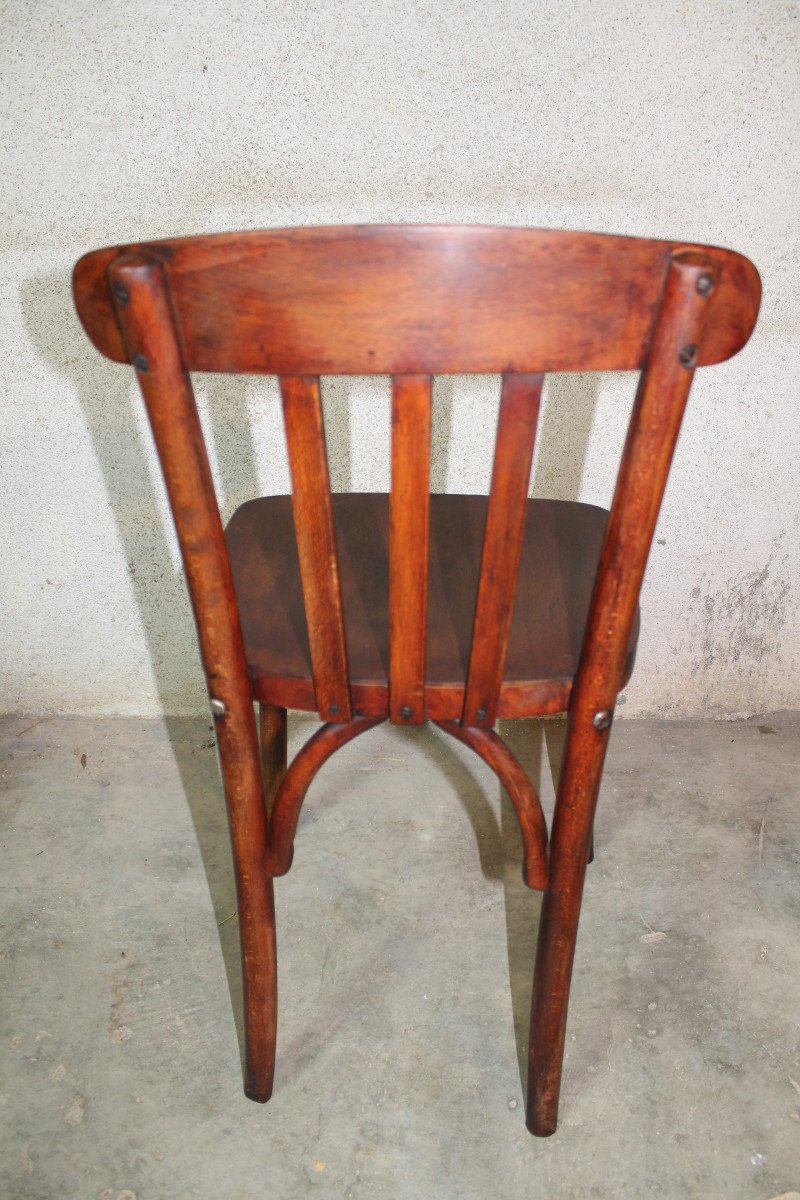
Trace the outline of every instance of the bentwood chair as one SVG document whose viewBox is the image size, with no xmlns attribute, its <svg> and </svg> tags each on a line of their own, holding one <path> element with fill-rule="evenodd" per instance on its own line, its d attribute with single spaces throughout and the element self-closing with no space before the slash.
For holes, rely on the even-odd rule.
<svg viewBox="0 0 800 1200">
<path fill-rule="evenodd" d="M 616 699 L 632 668 L 638 625 L 638 597 L 662 495 L 695 368 L 720 362 L 739 351 L 754 327 L 760 298 L 760 280 L 750 261 L 730 251 L 695 245 L 576 233 L 505 228 L 408 226 L 320 228 L 226 234 L 106 248 L 82 257 L 74 271 L 74 295 L 85 330 L 100 352 L 136 370 L 157 445 L 185 565 L 218 740 L 237 882 L 245 997 L 246 1095 L 265 1102 L 272 1091 L 276 1030 L 276 956 L 273 879 L 289 870 L 301 804 L 315 774 L 334 750 L 385 719 L 408 726 L 431 720 L 482 756 L 506 787 L 520 821 L 526 884 L 544 891 L 532 1003 L 527 1126 L 537 1135 L 551 1134 L 556 1124 L 570 977 L 595 806 Z M 641 370 L 641 374 L 610 513 L 585 504 L 527 499 L 543 372 Z M 293 493 L 243 504 L 223 531 L 188 373 L 193 370 L 279 375 Z M 435 373 L 498 373 L 502 385 L 490 497 L 429 495 L 431 375 Z M 392 375 L 391 494 L 330 494 L 319 376 L 370 373 Z M 550 837 L 536 791 L 494 727 L 498 719 L 565 712 L 569 723 Z M 323 724 L 286 769 L 286 708 L 318 712 Z"/>
</svg>

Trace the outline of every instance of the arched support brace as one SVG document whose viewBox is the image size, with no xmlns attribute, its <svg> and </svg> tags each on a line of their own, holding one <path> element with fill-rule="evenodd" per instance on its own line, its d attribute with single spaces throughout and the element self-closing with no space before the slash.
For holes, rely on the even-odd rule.
<svg viewBox="0 0 800 1200">
<path fill-rule="evenodd" d="M 384 721 L 385 716 L 355 718 L 347 723 L 328 723 L 323 725 L 301 749 L 289 767 L 276 793 L 271 813 L 265 867 L 269 876 L 280 876 L 288 871 L 292 862 L 294 840 L 302 804 L 309 786 L 320 768 L 335 751 L 354 738 Z"/>
<path fill-rule="evenodd" d="M 446 732 L 466 744 L 490 766 L 506 789 L 516 811 L 522 837 L 524 854 L 523 879 L 527 886 L 535 890 L 544 891 L 547 885 L 547 827 L 538 794 L 521 765 L 503 741 L 492 729 L 483 727 L 466 727 L 455 721 L 441 721 L 435 723 Z"/>
</svg>

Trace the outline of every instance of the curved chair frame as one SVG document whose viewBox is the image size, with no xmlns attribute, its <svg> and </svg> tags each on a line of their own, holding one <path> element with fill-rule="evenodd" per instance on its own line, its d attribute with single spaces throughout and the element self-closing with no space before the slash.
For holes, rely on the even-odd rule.
<svg viewBox="0 0 800 1200">
<path fill-rule="evenodd" d="M 244 983 L 247 1096 L 264 1102 L 273 1089 L 277 1003 L 273 877 L 288 871 L 301 803 L 318 769 L 338 747 L 388 717 L 400 725 L 432 719 L 486 760 L 509 791 L 523 833 L 525 882 L 544 891 L 532 1004 L 527 1120 L 532 1133 L 548 1135 L 556 1126 L 571 971 L 596 802 L 616 699 L 624 680 L 642 577 L 694 369 L 736 354 L 753 329 L 760 298 L 759 276 L 748 261 L 726 249 L 550 231 L 478 228 L 358 227 L 222 235 L 107 248 L 85 256 L 75 268 L 74 289 L 78 311 L 91 340 L 108 357 L 134 366 L 155 437 L 186 571 L 217 735 L 230 824 L 238 897 Z M 642 371 L 600 559 L 576 677 L 547 684 L 513 685 L 503 678 L 543 371 L 635 369 Z M 313 681 L 283 680 L 280 703 L 263 703 L 249 668 L 227 548 L 188 371 L 269 372 L 280 375 Z M 463 683 L 427 688 L 425 661 L 431 373 L 503 373 L 503 389 L 467 677 Z M 390 553 L 390 658 L 388 681 L 351 685 L 318 379 L 328 373 L 388 373 L 394 376 Z M 539 798 L 518 762 L 492 729 L 498 716 L 529 716 L 568 709 L 567 737 L 549 846 Z M 286 706 L 313 707 L 325 723 L 286 769 Z M 253 701 L 261 699 L 260 746 Z"/>
</svg>

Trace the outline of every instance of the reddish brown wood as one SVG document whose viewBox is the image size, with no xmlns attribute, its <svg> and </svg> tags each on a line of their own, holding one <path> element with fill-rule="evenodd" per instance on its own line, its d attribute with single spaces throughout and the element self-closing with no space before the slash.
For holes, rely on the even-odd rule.
<svg viewBox="0 0 800 1200">
<path fill-rule="evenodd" d="M 163 262 L 172 293 L 186 365 L 193 370 L 283 374 L 480 373 L 639 369 L 643 362 L 667 264 L 674 251 L 694 248 L 677 243 L 562 231 L 480 227 L 361 226 L 249 232 L 148 243 L 148 250 Z M 720 268 L 720 285 L 713 298 L 712 325 L 702 351 L 701 366 L 725 359 L 742 347 L 753 327 L 760 299 L 759 275 L 748 260 L 726 249 L 693 247 L 709 254 Z M 78 263 L 73 281 L 78 311 L 90 337 L 104 354 L 120 362 L 127 359 L 104 273 L 115 257 L 131 247 L 121 246 L 93 252 Z"/>
<path fill-rule="evenodd" d="M 306 376 L 281 378 L 281 386 L 288 453 L 293 487 L 293 510 L 313 671 L 316 706 L 323 720 L 339 722 L 349 720 L 352 714 L 348 676 L 347 650 L 339 580 L 339 572 L 319 383 L 318 379 Z"/>
<path fill-rule="evenodd" d="M 492 726 L 496 720 L 504 673 L 527 510 L 527 497 L 543 379 L 541 375 L 506 375 L 503 380 L 492 478 L 484 538 L 466 689 L 461 720 L 464 726 Z"/>
<path fill-rule="evenodd" d="M 270 820 L 269 847 L 265 863 L 270 876 L 278 876 L 286 873 L 292 864 L 294 839 L 302 804 L 309 786 L 322 765 L 338 749 L 352 739 L 381 723 L 385 717 L 356 717 L 347 724 L 324 724 L 306 743 L 294 759 L 277 791 Z"/>
<path fill-rule="evenodd" d="M 605 510 L 572 502 L 532 500 L 528 502 L 521 561 L 498 714 L 502 718 L 565 711 L 569 702 L 607 518 Z M 226 530 L 254 694 L 263 702 L 314 711 L 315 701 L 290 497 L 271 497 L 250 501 L 238 510 Z M 487 510 L 486 496 L 431 495 L 430 500 L 430 557 L 425 706 L 429 719 L 452 720 L 461 716 Z M 333 495 L 354 707 L 372 716 L 389 713 L 389 498 L 381 494 Z M 632 669 L 637 629 L 632 629 L 627 662 Z"/>
<path fill-rule="evenodd" d="M 481 727 L 467 727 L 456 721 L 436 722 L 443 730 L 469 746 L 493 769 L 508 793 L 516 811 L 523 844 L 523 879 L 529 888 L 543 891 L 547 885 L 547 827 L 538 794 L 519 762 L 504 742 L 492 729 Z"/>
<path fill-rule="evenodd" d="M 425 670 L 428 593 L 431 376 L 395 376 L 392 388 L 392 450 L 389 547 L 390 579 L 389 593 L 390 717 L 396 723 L 421 724 L 425 719 Z"/>
<path fill-rule="evenodd" d="M 271 813 L 276 793 L 285 775 L 287 766 L 287 712 L 285 708 L 260 703 L 259 710 L 259 723 L 262 776 L 266 811 L 268 818 Z"/>
<path fill-rule="evenodd" d="M 549 885 L 543 900 L 532 1003 L 527 1118 L 531 1132 L 545 1137 L 556 1129 L 570 982 L 584 880 L 598 792 L 612 715 L 623 674 L 625 651 L 666 481 L 694 371 L 690 348 L 700 346 L 711 314 L 711 299 L 719 272 L 713 259 L 692 253 L 676 255 L 670 265 L 645 371 L 642 376 L 630 423 L 596 582 L 581 660 L 574 687 L 552 832 Z M 711 281 L 712 292 L 704 290 L 703 279 Z"/>
<path fill-rule="evenodd" d="M 265 1102 L 271 1094 L 274 1068 L 277 1003 L 273 885 L 262 869 L 267 833 L 254 711 L 225 541 L 194 398 L 174 328 L 169 295 L 160 266 L 145 255 L 130 254 L 115 261 L 110 276 L 128 352 L 137 366 L 137 375 L 155 439 L 179 539 L 209 693 L 213 701 L 214 718 L 229 819 L 237 889 L 243 972 L 245 1020 L 245 1090 L 251 1098 Z"/>
<path fill-rule="evenodd" d="M 216 722 L 237 879 L 245 988 L 246 1093 L 263 1101 L 272 1088 L 277 1004 L 272 876 L 288 869 L 301 802 L 316 771 L 336 747 L 408 704 L 412 719 L 433 718 L 483 756 L 509 788 L 522 826 L 527 882 L 545 889 L 532 1008 L 528 1125 L 542 1136 L 555 1129 L 569 987 L 586 862 L 610 719 L 635 651 L 639 589 L 694 367 L 724 360 L 743 346 L 753 329 L 761 287 L 753 264 L 728 250 L 590 234 L 489 228 L 358 227 L 234 234 L 110 248 L 83 257 L 73 273 L 76 304 L 89 336 L 105 355 L 137 366 L 180 540 Z M 319 373 L 498 372 L 512 377 L 550 370 L 632 369 L 647 366 L 636 399 L 610 517 L 585 505 L 523 500 L 535 419 L 516 390 L 539 386 L 507 378 L 489 518 L 485 498 L 433 496 L 427 512 L 428 383 L 396 383 L 390 620 L 388 497 L 330 495 L 318 381 Z M 187 370 L 280 373 L 295 497 L 268 498 L 242 506 L 223 535 Z M 569 706 L 569 724 L 545 879 L 545 833 L 538 797 L 516 761 L 488 726 L 493 717 L 553 713 Z M 333 717 L 285 770 L 285 709 L 293 705 Z M 424 616 L 424 531 L 429 530 L 429 602 Z M 260 760 L 252 700 L 262 703 Z M 519 552 L 518 585 L 513 608 L 509 598 Z M 422 491 L 407 510 L 404 496 Z"/>
</svg>

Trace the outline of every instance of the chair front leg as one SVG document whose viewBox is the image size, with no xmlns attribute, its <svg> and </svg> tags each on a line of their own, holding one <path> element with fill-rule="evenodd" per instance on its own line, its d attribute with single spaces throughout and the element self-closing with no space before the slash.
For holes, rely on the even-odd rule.
<svg viewBox="0 0 800 1200">
<path fill-rule="evenodd" d="M 259 719 L 261 762 L 265 802 L 268 819 L 271 814 L 275 796 L 286 772 L 287 764 L 287 712 L 286 708 L 263 704 L 259 704 Z"/>
</svg>

